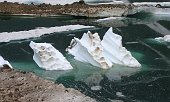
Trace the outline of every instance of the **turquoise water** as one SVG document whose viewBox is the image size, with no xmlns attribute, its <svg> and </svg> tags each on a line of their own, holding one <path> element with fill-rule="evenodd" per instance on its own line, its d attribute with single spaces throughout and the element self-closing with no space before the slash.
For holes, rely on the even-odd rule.
<svg viewBox="0 0 170 102">
<path fill-rule="evenodd" d="M 127 18 L 120 20 L 110 20 L 108 24 L 103 24 L 107 21 L 100 23 L 95 22 L 95 19 L 90 19 L 78 17 L 55 17 L 51 18 L 31 17 L 9 17 L 10 19 L 4 19 L 4 16 L 0 21 L 0 32 L 9 31 L 7 32 L 16 31 L 34 29 L 37 27 L 46 27 L 59 26 L 68 24 L 79 24 L 92 25 L 97 27 L 97 28 L 77 30 L 67 32 L 55 33 L 37 38 L 19 41 L 14 41 L 7 43 L 0 43 L 0 54 L 5 58 L 11 62 L 12 66 L 18 70 L 33 72 L 37 75 L 46 79 L 54 81 L 57 83 L 62 83 L 67 87 L 71 87 L 76 89 L 91 97 L 96 99 L 101 102 L 109 102 L 115 99 L 122 100 L 125 102 L 169 102 L 170 100 L 170 50 L 167 46 L 168 44 L 157 42 L 153 38 L 163 36 L 161 32 L 156 30 L 159 29 L 159 25 L 157 29 L 152 29 L 156 26 L 151 25 L 156 22 L 168 30 L 163 34 L 167 34 L 170 26 L 170 16 L 146 16 L 141 18 L 141 14 L 133 17 Z M 107 30 L 108 29 L 108 25 L 112 26 L 115 32 L 123 37 L 123 44 L 142 65 L 142 68 L 132 68 L 116 65 L 112 68 L 108 70 L 103 70 L 99 68 L 89 65 L 91 64 L 84 63 L 74 60 L 73 56 L 70 55 L 65 52 L 65 49 L 69 44 L 72 38 L 75 37 L 81 38 L 83 33 L 89 30 L 93 32 L 98 32 L 102 40 L 102 37 Z M 38 67 L 32 59 L 33 53 L 32 49 L 28 45 L 31 40 L 38 42 L 46 42 L 50 43 L 61 52 L 62 52 L 74 68 L 73 70 L 65 71 L 46 71 Z M 91 87 L 100 85 L 101 89 L 97 90 L 92 90 Z M 120 97 L 116 95 L 116 92 L 121 92 L 126 97 Z M 119 26 L 115 26 L 112 22 L 119 24 Z M 76 34 L 71 36 L 70 34 Z"/>
</svg>

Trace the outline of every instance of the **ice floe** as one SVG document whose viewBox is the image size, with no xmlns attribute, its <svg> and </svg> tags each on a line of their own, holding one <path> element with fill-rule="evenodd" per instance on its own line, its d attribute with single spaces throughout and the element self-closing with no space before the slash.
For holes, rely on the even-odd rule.
<svg viewBox="0 0 170 102">
<path fill-rule="evenodd" d="M 170 6 L 170 2 L 134 2 L 133 4 L 137 6 L 158 6 L 156 5 L 165 6 Z"/>
<path fill-rule="evenodd" d="M 99 19 L 95 22 L 98 22 L 110 20 L 116 20 L 114 19 L 119 20 L 125 19 L 125 17 L 110 17 L 106 18 Z"/>
<path fill-rule="evenodd" d="M 4 32 L 0 33 L 0 42 L 8 42 L 14 40 L 28 39 L 31 38 L 39 37 L 45 34 L 48 34 L 56 32 L 70 31 L 80 29 L 88 28 L 92 28 L 93 26 L 76 25 L 65 25 L 67 26 L 52 27 L 48 28 L 42 27 L 36 28 L 38 29 L 33 29 L 28 31 L 24 31 L 12 32 Z"/>
<path fill-rule="evenodd" d="M 4 60 L 4 59 L 1 55 L 0 57 L 0 67 L 4 67 L 2 66 L 7 65 L 11 68 L 13 68 L 10 63 L 6 60 Z"/>
<path fill-rule="evenodd" d="M 165 35 L 164 37 L 159 37 L 154 39 L 161 41 L 170 42 L 170 35 Z"/>
<path fill-rule="evenodd" d="M 124 66 L 133 67 L 140 67 L 141 65 L 131 54 L 126 48 L 122 46 L 122 37 L 112 32 L 112 28 L 110 28 L 106 33 L 104 36 L 102 41 L 101 41 L 99 36 L 98 33 L 93 34 L 90 32 L 84 33 L 81 39 L 76 38 L 72 39 L 72 40 L 69 47 L 67 49 L 68 52 L 73 55 L 75 59 L 80 61 L 83 62 L 89 63 L 95 66 L 100 67 L 104 69 L 107 69 L 111 67 L 115 64 L 119 64 Z"/>
<path fill-rule="evenodd" d="M 50 44 L 48 43 L 36 43 L 32 41 L 30 43 L 30 47 L 32 48 L 34 52 L 33 59 L 37 64 L 40 67 L 46 70 L 66 70 L 73 69 L 73 67 L 71 65 L 61 53 Z"/>
</svg>

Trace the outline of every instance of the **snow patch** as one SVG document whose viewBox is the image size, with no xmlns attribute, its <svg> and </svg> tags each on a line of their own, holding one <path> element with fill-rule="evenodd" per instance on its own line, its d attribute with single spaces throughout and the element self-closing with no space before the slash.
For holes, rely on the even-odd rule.
<svg viewBox="0 0 170 102">
<path fill-rule="evenodd" d="M 44 3 L 53 5 L 60 4 L 60 5 L 71 4 L 75 2 L 78 2 L 80 0 L 6 0 L 8 2 L 15 2 L 27 4 L 33 3 L 36 4 L 40 4 Z M 4 2 L 5 0 L 0 0 L 0 2 Z"/>
<path fill-rule="evenodd" d="M 107 17 L 109 18 L 98 19 L 97 22 L 105 21 L 112 20 L 116 20 L 114 19 L 118 20 L 121 20 L 125 18 L 126 17 Z"/>
<path fill-rule="evenodd" d="M 170 2 L 134 2 L 133 4 L 137 6 L 155 6 L 159 5 L 164 6 L 170 6 Z"/>
<path fill-rule="evenodd" d="M 70 31 L 80 29 L 88 28 L 92 28 L 93 26 L 76 25 L 65 25 L 67 26 L 53 27 L 47 28 L 43 27 L 39 27 L 39 28 L 27 31 L 11 32 L 4 32 L 0 33 L 0 42 L 8 42 L 12 40 L 18 40 L 32 38 L 39 37 L 45 34 L 48 34 L 56 32 Z"/>
</svg>

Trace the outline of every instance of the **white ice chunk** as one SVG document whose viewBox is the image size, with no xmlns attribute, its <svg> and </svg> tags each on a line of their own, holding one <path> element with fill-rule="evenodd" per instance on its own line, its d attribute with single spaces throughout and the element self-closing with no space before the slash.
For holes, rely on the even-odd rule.
<svg viewBox="0 0 170 102">
<path fill-rule="evenodd" d="M 163 37 L 164 41 L 169 42 L 170 42 L 170 35 L 167 35 Z"/>
<path fill-rule="evenodd" d="M 73 67 L 71 65 L 61 53 L 50 44 L 48 43 L 36 43 L 32 41 L 30 43 L 30 47 L 33 49 L 34 53 L 33 59 L 37 64 L 40 67 L 47 70 L 66 70 L 73 69 Z"/>
<path fill-rule="evenodd" d="M 1 55 L 0 58 L 0 67 L 4 67 L 2 66 L 5 65 L 5 64 L 9 66 L 11 68 L 13 68 L 9 62 L 5 60 L 4 59 Z"/>
<path fill-rule="evenodd" d="M 154 39 L 161 41 L 170 42 L 170 35 L 165 35 L 164 37 L 159 37 Z"/>
<path fill-rule="evenodd" d="M 73 55 L 75 59 L 80 61 L 83 62 L 89 63 L 95 66 L 100 67 L 104 69 L 106 69 L 112 67 L 112 63 L 104 57 L 103 52 L 103 47 L 101 45 L 101 41 L 99 36 L 98 33 L 93 34 L 90 32 L 86 32 L 88 33 L 84 33 L 81 39 L 75 38 L 71 41 L 70 45 L 67 49 L 69 53 Z"/>
<path fill-rule="evenodd" d="M 102 41 L 101 41 L 99 36 L 98 33 L 92 34 L 91 32 L 85 33 L 83 35 L 81 39 L 75 38 L 71 41 L 70 46 L 67 48 L 68 52 L 74 56 L 75 56 L 75 59 L 80 61 L 89 63 L 95 66 L 105 69 L 112 67 L 113 64 L 117 64 L 130 67 L 140 67 L 141 65 L 131 54 L 126 48 L 122 46 L 122 37 L 112 32 L 112 28 L 110 28 L 106 33 L 104 36 Z"/>
<path fill-rule="evenodd" d="M 113 32 L 111 27 L 106 33 L 104 36 L 102 41 L 101 42 L 102 45 L 104 50 L 104 53 L 103 53 L 105 57 L 111 61 L 111 62 L 115 64 L 119 64 L 124 66 L 133 67 L 140 67 L 141 65 L 131 54 L 126 48 L 122 46 L 122 38 L 121 36 L 114 33 Z"/>
</svg>

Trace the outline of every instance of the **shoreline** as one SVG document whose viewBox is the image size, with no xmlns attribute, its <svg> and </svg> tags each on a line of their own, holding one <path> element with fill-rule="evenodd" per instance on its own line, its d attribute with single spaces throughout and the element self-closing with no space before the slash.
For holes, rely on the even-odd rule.
<svg viewBox="0 0 170 102">
<path fill-rule="evenodd" d="M 57 5 L 45 4 L 45 3 L 37 5 L 31 4 L 23 4 L 7 2 L 0 2 L 0 15 L 25 15 L 41 16 L 66 15 L 78 16 L 87 17 L 98 17 L 100 18 L 105 17 L 109 17 L 113 16 L 117 17 L 131 15 L 137 13 L 133 10 L 134 6 L 130 4 L 125 3 L 121 4 L 109 4 L 91 5 L 84 3 L 86 2 L 79 1 L 81 2 L 75 2 L 71 4 L 61 5 Z"/>
<path fill-rule="evenodd" d="M 0 71 L 0 102 L 7 102 L 5 101 L 12 102 L 43 102 L 41 101 L 46 102 L 96 102 L 95 100 L 91 98 L 72 88 L 66 88 L 61 84 L 55 84 L 55 83 L 41 78 L 37 76 L 32 73 L 28 72 L 22 72 L 16 71 L 12 69 L 6 68 L 1 68 Z"/>
</svg>

